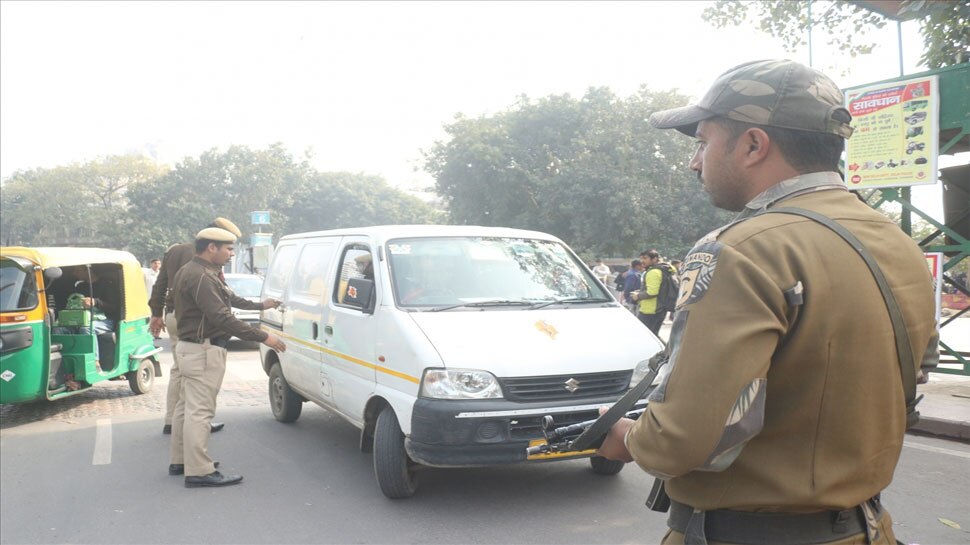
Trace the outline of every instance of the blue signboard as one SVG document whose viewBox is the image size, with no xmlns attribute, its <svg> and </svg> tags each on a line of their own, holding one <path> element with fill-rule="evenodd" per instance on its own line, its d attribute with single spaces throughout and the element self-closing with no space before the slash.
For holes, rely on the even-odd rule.
<svg viewBox="0 0 970 545">
<path fill-rule="evenodd" d="M 270 225 L 270 211 L 251 211 L 251 225 Z"/>
<path fill-rule="evenodd" d="M 256 233 L 251 235 L 251 246 L 255 247 L 260 246 L 272 246 L 272 233 Z"/>
</svg>

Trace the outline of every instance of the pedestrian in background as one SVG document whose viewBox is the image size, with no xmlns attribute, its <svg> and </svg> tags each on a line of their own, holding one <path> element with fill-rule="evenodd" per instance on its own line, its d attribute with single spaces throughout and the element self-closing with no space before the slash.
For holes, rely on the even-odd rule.
<svg viewBox="0 0 970 545">
<path fill-rule="evenodd" d="M 632 297 L 634 292 L 640 289 L 641 285 L 641 274 L 643 270 L 643 262 L 639 259 L 631 261 L 631 265 L 624 275 L 623 289 L 621 302 L 627 306 L 635 315 L 636 313 L 636 302 Z"/>
<path fill-rule="evenodd" d="M 150 267 L 142 269 L 144 274 L 145 280 L 146 293 L 149 298 L 151 296 L 153 287 L 158 277 L 161 264 L 161 259 L 155 258 L 150 261 Z"/>
<path fill-rule="evenodd" d="M 683 282 L 660 383 L 651 393 L 646 411 L 639 420 L 620 419 L 598 452 L 609 459 L 631 461 L 661 479 L 670 498 L 669 531 L 662 543 L 896 543 L 891 518 L 880 503 L 880 493 L 891 482 L 915 401 L 915 372 L 922 356 L 932 358 L 936 349 L 933 286 L 921 250 L 897 225 L 849 192 L 837 171 L 844 140 L 853 132 L 840 88 L 819 71 L 789 60 L 748 62 L 722 74 L 698 104 L 651 114 L 650 123 L 656 128 L 674 128 L 699 140 L 690 164 L 717 207 L 740 213 L 734 221 L 700 239 L 684 260 Z M 904 325 L 897 331 L 877 280 L 853 246 L 818 220 L 774 210 L 800 208 L 832 219 L 858 239 L 882 270 Z"/>
<path fill-rule="evenodd" d="M 596 265 L 592 269 L 592 271 L 597 278 L 605 285 L 607 285 L 611 271 L 609 267 L 605 264 L 602 258 L 596 259 Z"/>
</svg>

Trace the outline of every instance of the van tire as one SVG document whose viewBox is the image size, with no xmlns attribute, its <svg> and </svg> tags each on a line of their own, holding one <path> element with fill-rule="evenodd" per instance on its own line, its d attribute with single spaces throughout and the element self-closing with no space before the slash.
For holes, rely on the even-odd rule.
<svg viewBox="0 0 970 545">
<path fill-rule="evenodd" d="M 279 364 L 275 363 L 271 369 L 269 375 L 269 399 L 272 411 L 275 418 L 278 422 L 288 423 L 296 421 L 299 417 L 302 411 L 302 398 L 290 388 L 283 374 Z"/>
<path fill-rule="evenodd" d="M 395 413 L 391 407 L 385 407 L 379 415 L 377 421 L 374 434 L 374 467 L 377 480 L 383 494 L 387 497 L 393 499 L 401 499 L 413 496 L 417 489 L 417 478 L 412 467 L 413 462 L 409 459 L 405 448 L 404 436 L 401 430 Z"/>
<path fill-rule="evenodd" d="M 602 475 L 616 475 L 627 465 L 621 461 L 612 460 L 599 456 L 591 456 L 590 461 L 591 467 L 594 473 Z"/>
<path fill-rule="evenodd" d="M 153 362 L 148 358 L 142 358 L 139 362 L 136 370 L 127 373 L 130 388 L 136 394 L 140 395 L 145 394 L 151 391 L 155 377 L 155 370 Z"/>
</svg>

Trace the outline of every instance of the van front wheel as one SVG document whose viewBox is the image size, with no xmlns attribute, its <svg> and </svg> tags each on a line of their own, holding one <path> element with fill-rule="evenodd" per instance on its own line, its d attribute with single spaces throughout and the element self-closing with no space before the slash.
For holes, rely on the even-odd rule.
<svg viewBox="0 0 970 545">
<path fill-rule="evenodd" d="M 269 376 L 269 398 L 272 411 L 274 416 L 279 422 L 288 423 L 293 422 L 298 419 L 302 411 L 302 400 L 299 395 L 290 388 L 282 372 L 280 365 L 277 363 L 272 366 Z"/>
<path fill-rule="evenodd" d="M 377 481 L 384 495 L 392 499 L 408 498 L 414 495 L 417 489 L 417 480 L 411 462 L 405 450 L 404 437 L 393 409 L 385 407 L 378 417 L 374 434 L 374 465 Z"/>
<path fill-rule="evenodd" d="M 591 456 L 590 462 L 593 472 L 602 475 L 616 475 L 624 468 L 625 463 L 621 461 L 611 460 L 598 456 Z"/>
</svg>

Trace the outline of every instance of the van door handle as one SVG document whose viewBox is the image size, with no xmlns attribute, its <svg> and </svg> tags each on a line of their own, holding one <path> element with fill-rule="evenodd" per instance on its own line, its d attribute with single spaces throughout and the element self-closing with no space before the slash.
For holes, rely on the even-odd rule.
<svg viewBox="0 0 970 545">
<path fill-rule="evenodd" d="M 324 330 L 327 335 L 331 335 L 333 334 L 333 330 L 332 326 L 328 325 L 326 326 L 325 326 Z"/>
<path fill-rule="evenodd" d="M 318 325 L 316 322 L 312 322 L 312 337 L 315 341 L 318 337 Z"/>
</svg>

